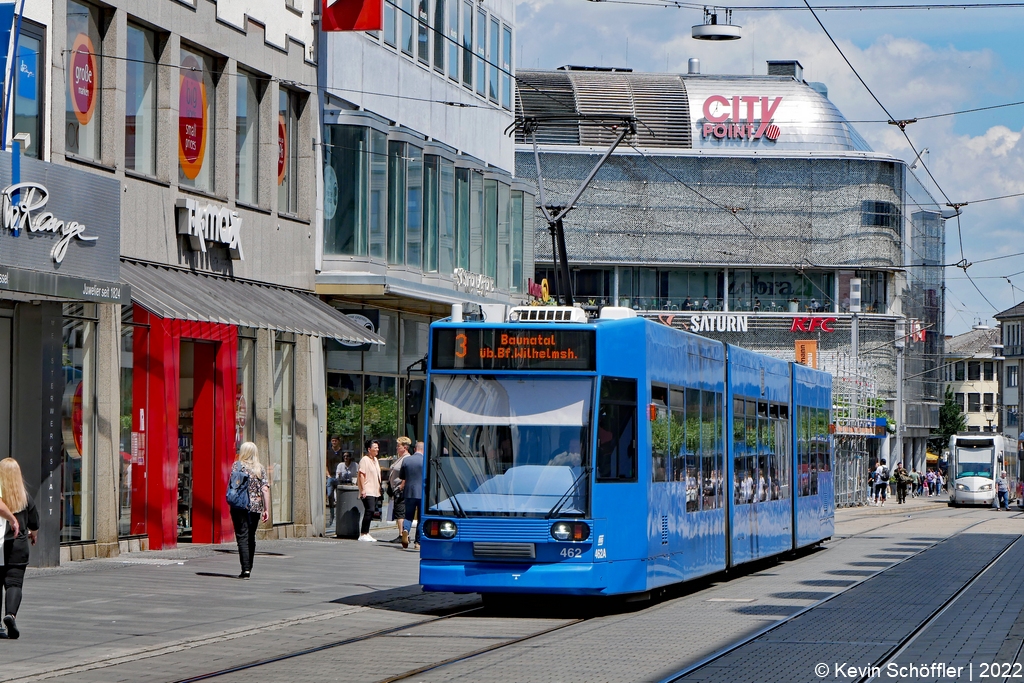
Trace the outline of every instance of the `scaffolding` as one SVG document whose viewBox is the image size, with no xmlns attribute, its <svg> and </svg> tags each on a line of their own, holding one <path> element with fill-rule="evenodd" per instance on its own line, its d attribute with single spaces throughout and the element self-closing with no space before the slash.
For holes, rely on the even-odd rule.
<svg viewBox="0 0 1024 683">
<path fill-rule="evenodd" d="M 880 368 L 870 361 L 855 358 L 851 353 L 837 352 L 823 355 L 819 359 L 821 368 L 831 373 L 833 377 L 833 423 L 835 427 L 834 440 L 834 475 L 836 507 L 860 506 L 867 504 L 869 497 L 868 478 L 871 453 L 870 440 L 874 437 L 877 429 L 876 418 L 882 415 L 883 400 L 880 396 L 875 378 L 879 376 Z"/>
</svg>

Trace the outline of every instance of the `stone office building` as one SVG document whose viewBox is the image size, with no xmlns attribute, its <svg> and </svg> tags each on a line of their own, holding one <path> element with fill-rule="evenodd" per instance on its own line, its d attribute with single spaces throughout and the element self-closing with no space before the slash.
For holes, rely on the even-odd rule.
<svg viewBox="0 0 1024 683">
<path fill-rule="evenodd" d="M 63 220 L 80 220 L 98 240 L 88 247 L 72 242 L 60 274 L 99 280 L 72 294 L 58 279 L 52 291 L 3 296 L 13 317 L 0 313 L 0 344 L 16 342 L 2 420 L 19 424 L 19 409 L 45 410 L 46 405 L 22 402 L 23 387 L 19 357 L 56 359 L 55 397 L 45 396 L 63 417 L 64 429 L 54 437 L 59 453 L 40 470 L 34 450 L 21 450 L 17 427 L 0 441 L 26 461 L 29 476 L 56 491 L 37 561 L 43 564 L 140 548 L 167 548 L 182 542 L 221 542 L 234 537 L 224 498 L 228 473 L 239 441 L 255 440 L 272 479 L 271 522 L 263 532 L 275 536 L 307 535 L 322 529 L 324 402 L 323 339 L 375 344 L 380 339 L 318 299 L 313 292 L 317 247 L 314 145 L 318 135 L 314 30 L 311 3 L 227 0 L 28 1 L 19 55 L 18 82 L 14 131 L 31 133 L 22 172 L 34 178 L 50 165 L 51 197 Z M 19 315 L 58 330 L 52 349 L 41 343 L 44 358 L 22 338 Z M 66 207 L 57 189 L 90 194 L 91 201 Z M 38 259 L 4 265 L 39 269 Z M 98 263 L 93 270 L 74 270 L 89 259 Z M 105 282 L 125 283 L 118 293 Z"/>
</svg>

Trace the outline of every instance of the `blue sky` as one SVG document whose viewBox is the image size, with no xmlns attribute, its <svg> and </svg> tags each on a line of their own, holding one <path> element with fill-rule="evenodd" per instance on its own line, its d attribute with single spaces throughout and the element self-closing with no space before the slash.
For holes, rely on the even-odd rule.
<svg viewBox="0 0 1024 683">
<path fill-rule="evenodd" d="M 885 116 L 855 77 L 807 11 L 745 12 L 737 5 L 732 22 L 744 26 L 744 39 L 724 44 L 694 41 L 689 27 L 702 22 L 702 11 L 570 0 L 529 0 L 517 3 L 517 67 L 553 68 L 566 64 L 625 66 L 641 71 L 685 72 L 688 58 L 700 57 L 703 73 L 739 74 L 766 73 L 765 60 L 798 58 L 804 66 L 806 80 L 825 82 L 831 99 L 850 120 L 879 119 Z M 820 18 L 873 91 L 897 118 L 908 118 L 1024 100 L 1024 8 L 820 12 Z M 952 202 L 959 202 L 1024 192 L 1024 105 L 991 111 L 922 121 L 907 128 L 917 149 L 927 148 L 926 163 Z M 980 293 L 958 268 L 947 268 L 946 333 L 963 333 L 976 321 L 992 324 L 991 316 L 1024 300 L 1024 255 L 971 265 L 968 270 Z M 970 262 L 1024 251 L 1024 201 L 1024 197 L 967 206 L 961 218 L 965 258 Z M 874 148 L 911 161 L 914 155 L 896 128 L 883 124 L 857 124 L 857 128 Z M 955 220 L 947 223 L 947 264 L 961 259 Z M 931 183 L 922 178 L 937 199 L 941 196 Z M 797 5 L 792 0 L 762 4 Z"/>
</svg>

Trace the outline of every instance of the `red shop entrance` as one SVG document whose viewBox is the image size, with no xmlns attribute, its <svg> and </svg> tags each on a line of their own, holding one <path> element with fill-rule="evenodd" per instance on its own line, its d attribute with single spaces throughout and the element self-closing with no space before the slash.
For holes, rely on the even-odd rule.
<svg viewBox="0 0 1024 683">
<path fill-rule="evenodd" d="M 236 326 L 160 318 L 136 304 L 134 308 L 133 366 L 132 431 L 138 433 L 145 452 L 140 464 L 132 464 L 132 519 L 146 518 L 150 549 L 174 547 L 178 542 L 217 543 L 233 539 L 233 528 L 225 498 L 227 483 L 235 452 L 235 416 L 238 336 Z"/>
</svg>

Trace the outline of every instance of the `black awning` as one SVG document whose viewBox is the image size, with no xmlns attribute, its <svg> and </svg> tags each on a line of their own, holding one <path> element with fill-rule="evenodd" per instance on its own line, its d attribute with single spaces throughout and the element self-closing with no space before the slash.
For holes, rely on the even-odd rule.
<svg viewBox="0 0 1024 683">
<path fill-rule="evenodd" d="M 308 292 L 232 279 L 221 276 L 121 260 L 120 277 L 131 286 L 131 297 L 134 302 L 161 317 L 277 330 L 336 339 L 343 342 L 384 344 L 383 339 Z"/>
</svg>

